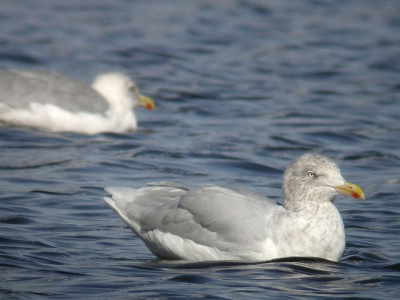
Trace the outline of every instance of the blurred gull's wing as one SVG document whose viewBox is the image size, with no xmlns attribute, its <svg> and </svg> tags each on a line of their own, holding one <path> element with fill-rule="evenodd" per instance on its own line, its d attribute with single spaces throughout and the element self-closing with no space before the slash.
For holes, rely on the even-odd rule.
<svg viewBox="0 0 400 300">
<path fill-rule="evenodd" d="M 104 98 L 89 86 L 83 83 L 51 71 L 8 71 L 0 69 L 0 102 L 8 105 L 14 108 L 22 108 L 26 107 L 31 103 L 52 104 L 69 111 L 74 112 L 81 112 L 83 111 L 95 113 L 104 113 L 110 107 Z"/>
</svg>

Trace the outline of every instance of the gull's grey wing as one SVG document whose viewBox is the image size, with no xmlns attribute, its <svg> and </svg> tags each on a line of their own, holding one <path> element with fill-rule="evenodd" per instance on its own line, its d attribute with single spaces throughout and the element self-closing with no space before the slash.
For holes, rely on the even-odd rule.
<svg viewBox="0 0 400 300">
<path fill-rule="evenodd" d="M 9 71 L 0 69 L 0 102 L 14 108 L 22 108 L 26 107 L 33 102 L 42 104 L 49 103 L 70 111 L 75 112 L 83 111 L 97 113 L 103 113 L 110 107 L 105 99 L 93 89 L 87 85 L 74 79 L 49 71 Z"/>
<path fill-rule="evenodd" d="M 251 193 L 242 193 L 210 185 L 189 190 L 178 185 L 163 182 L 158 185 L 153 183 L 148 187 L 133 191 L 129 197 L 123 190 L 106 189 L 113 195 L 116 207 L 106 201 L 138 235 L 146 242 L 146 234 L 157 230 L 167 234 L 171 234 L 194 242 L 199 245 L 216 248 L 220 251 L 231 251 L 234 246 L 237 252 L 248 251 L 261 252 L 262 242 L 272 235 L 267 225 L 269 216 L 273 214 L 275 209 L 282 209 L 272 200 L 258 196 L 253 198 Z"/>
</svg>

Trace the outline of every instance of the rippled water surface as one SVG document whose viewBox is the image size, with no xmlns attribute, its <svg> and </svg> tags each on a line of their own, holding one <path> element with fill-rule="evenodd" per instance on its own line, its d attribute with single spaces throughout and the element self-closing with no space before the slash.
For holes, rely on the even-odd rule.
<svg viewBox="0 0 400 300">
<path fill-rule="evenodd" d="M 21 299 L 177 299 L 194 298 L 217 299 L 317 299 L 325 298 L 368 299 L 397 299 L 400 292 L 400 191 L 400 2 L 388 0 L 324 1 L 175 1 L 171 0 L 119 1 L 56 1 L 26 0 L 5 2 L 0 11 L 0 66 L 9 69 L 50 69 L 89 83 L 97 73 L 112 70 L 122 71 L 136 80 L 143 93 L 152 96 L 158 105 L 155 111 L 136 110 L 141 128 L 135 133 L 86 136 L 69 133 L 57 134 L 18 128 L 0 127 L 0 298 Z M 344 254 L 339 263 L 301 259 L 252 264 L 238 263 L 193 263 L 158 261 L 102 200 L 104 186 L 117 185 L 139 187 L 154 180 L 172 180 L 190 186 L 200 183 L 213 183 L 227 187 L 244 189 L 280 200 L 281 173 L 291 160 L 306 152 L 316 152 L 330 157 L 338 163 L 345 178 L 361 186 L 366 194 L 366 202 L 339 197 L 335 202 L 345 222 L 347 243 Z"/>
</svg>

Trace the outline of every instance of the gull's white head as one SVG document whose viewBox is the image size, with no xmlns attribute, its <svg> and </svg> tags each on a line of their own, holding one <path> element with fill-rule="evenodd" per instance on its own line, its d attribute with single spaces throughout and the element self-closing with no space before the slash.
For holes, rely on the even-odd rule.
<svg viewBox="0 0 400 300">
<path fill-rule="evenodd" d="M 284 202 L 284 206 L 289 210 L 296 210 L 310 202 L 332 202 L 338 194 L 343 194 L 358 199 L 364 199 L 363 191 L 356 185 L 346 182 L 342 176 L 339 168 L 333 161 L 326 157 L 316 154 L 305 154 L 291 162 L 284 172 L 282 186 Z"/>
<path fill-rule="evenodd" d="M 141 95 L 135 83 L 125 75 L 121 73 L 106 73 L 102 74 L 99 74 L 94 80 L 91 87 L 98 92 L 102 96 L 106 99 L 112 109 L 118 112 L 122 113 L 133 110 L 137 105 L 142 106 L 148 109 L 154 109 L 155 106 L 153 100 L 146 96 Z"/>
</svg>

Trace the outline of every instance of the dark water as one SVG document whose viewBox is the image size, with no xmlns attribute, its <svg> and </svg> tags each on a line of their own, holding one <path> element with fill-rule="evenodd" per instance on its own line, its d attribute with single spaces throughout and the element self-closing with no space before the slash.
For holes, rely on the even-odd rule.
<svg viewBox="0 0 400 300">
<path fill-rule="evenodd" d="M 142 92 L 153 97 L 158 105 L 155 112 L 137 111 L 141 129 L 137 133 L 88 136 L 39 132 L 27 129 L 0 128 L 0 299 L 178 299 L 193 298 L 216 299 L 397 299 L 400 292 L 400 132 L 400 2 L 388 0 L 354 1 L 113 1 L 61 1 L 23 0 L 3 2 L 0 11 L 0 66 L 7 68 L 48 69 L 89 82 L 99 72 L 113 70 L 123 71 L 137 80 Z M 104 186 L 115 185 L 138 187 L 155 180 L 173 180 L 192 187 L 199 183 L 214 183 L 225 187 L 240 188 L 279 199 L 282 171 L 291 160 L 307 151 L 328 155 L 338 163 L 345 178 L 363 187 L 367 198 L 365 202 L 339 197 L 336 202 L 344 220 L 347 237 L 346 249 L 339 263 L 300 259 L 253 264 L 233 263 L 194 263 L 158 261 L 102 201 Z"/>
</svg>

